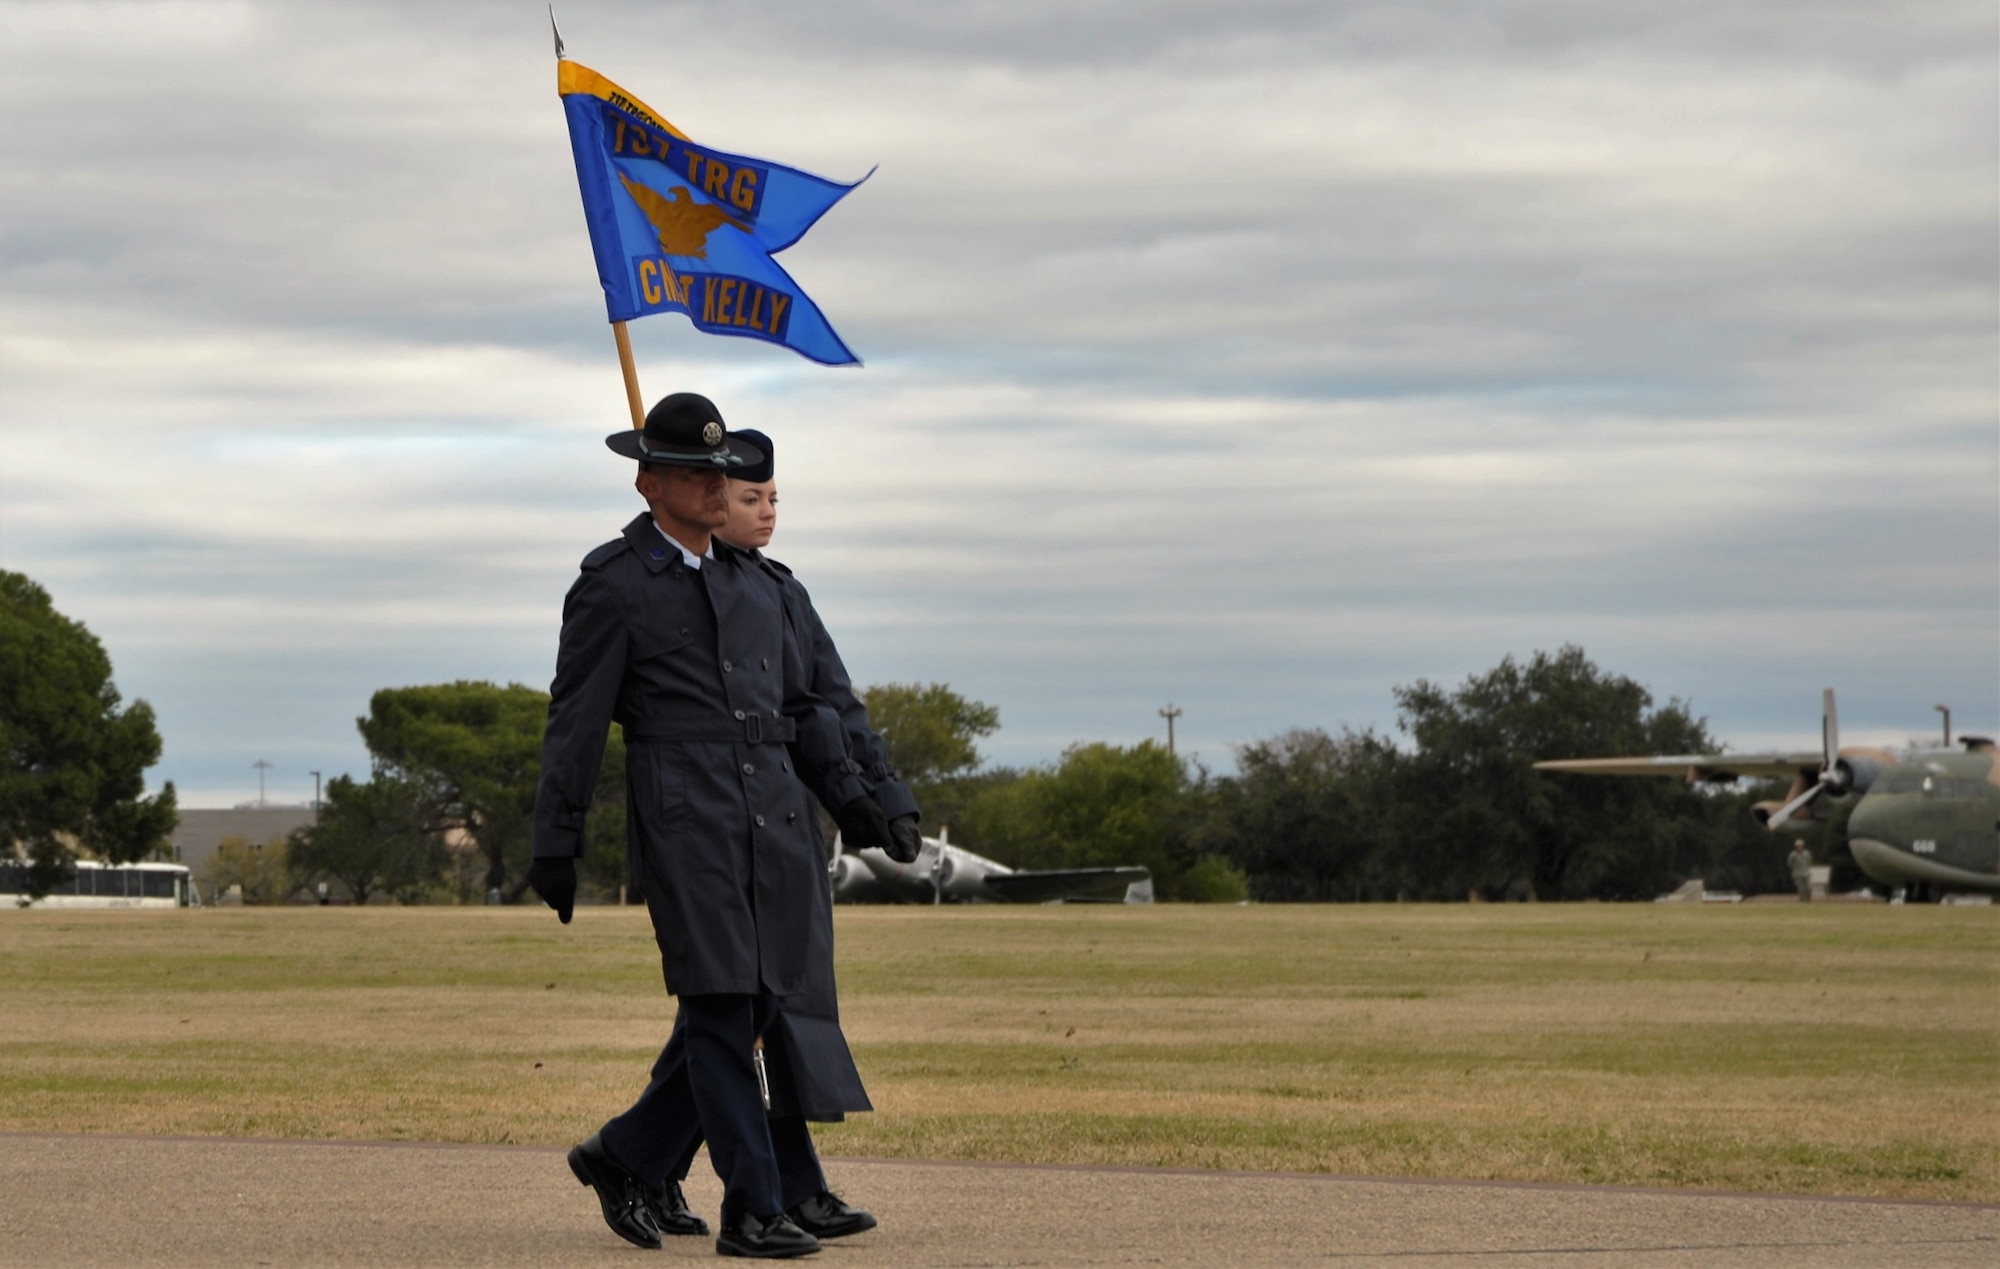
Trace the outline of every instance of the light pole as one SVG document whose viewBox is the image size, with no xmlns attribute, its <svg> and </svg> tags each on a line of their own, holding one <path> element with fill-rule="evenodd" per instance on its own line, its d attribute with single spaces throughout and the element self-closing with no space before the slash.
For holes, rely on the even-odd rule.
<svg viewBox="0 0 2000 1269">
<path fill-rule="evenodd" d="M 252 765 L 258 770 L 259 778 L 259 793 L 258 806 L 261 810 L 266 806 L 265 789 L 265 772 L 273 766 L 260 758 Z"/>
<path fill-rule="evenodd" d="M 1170 703 L 1165 707 L 1156 712 L 1167 721 L 1167 737 L 1170 756 L 1175 755 L 1175 735 L 1174 728 L 1175 720 L 1185 712 L 1181 709 Z"/>
<path fill-rule="evenodd" d="M 321 772 L 315 770 L 310 773 L 315 781 L 315 791 L 312 806 L 315 822 L 317 823 L 321 800 Z"/>
<path fill-rule="evenodd" d="M 1948 749 L 1952 742 L 1951 727 L 1951 711 L 1946 705 L 1938 704 L 1933 707 L 1943 715 L 1943 745 Z"/>
</svg>

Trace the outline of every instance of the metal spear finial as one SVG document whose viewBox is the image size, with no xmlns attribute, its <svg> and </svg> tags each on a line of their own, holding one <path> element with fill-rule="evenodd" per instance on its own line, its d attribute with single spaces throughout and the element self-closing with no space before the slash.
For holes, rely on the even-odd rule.
<svg viewBox="0 0 2000 1269">
<path fill-rule="evenodd" d="M 553 13 L 552 3 L 549 7 L 549 13 L 554 44 L 555 55 L 559 61 L 565 59 L 565 46 Z"/>
</svg>

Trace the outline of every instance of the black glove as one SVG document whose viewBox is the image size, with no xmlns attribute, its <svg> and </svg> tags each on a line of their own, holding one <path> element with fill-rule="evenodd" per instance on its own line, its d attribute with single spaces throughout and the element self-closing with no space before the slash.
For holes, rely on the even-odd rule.
<svg viewBox="0 0 2000 1269">
<path fill-rule="evenodd" d="M 552 857 L 536 857 L 531 864 L 527 878 L 530 885 L 549 907 L 555 910 L 562 924 L 569 924 L 572 918 L 577 886 L 575 862 L 572 858 Z"/>
<path fill-rule="evenodd" d="M 888 825 L 891 843 L 886 852 L 891 860 L 903 864 L 914 863 L 923 847 L 923 841 L 918 825 L 918 818 L 913 815 L 904 815 L 891 820 Z"/>
<path fill-rule="evenodd" d="M 834 812 L 834 818 L 840 830 L 845 848 L 857 851 L 876 847 L 894 856 L 895 845 L 885 813 L 872 798 L 864 795 L 851 800 Z"/>
</svg>

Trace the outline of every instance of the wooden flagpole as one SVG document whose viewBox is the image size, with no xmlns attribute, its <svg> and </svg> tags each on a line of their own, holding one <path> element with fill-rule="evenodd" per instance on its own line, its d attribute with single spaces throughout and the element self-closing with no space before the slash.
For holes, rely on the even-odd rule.
<svg viewBox="0 0 2000 1269">
<path fill-rule="evenodd" d="M 640 430 L 644 428 L 645 413 L 637 377 L 635 364 L 625 321 L 614 321 L 612 326 L 622 371 L 633 427 Z"/>
</svg>

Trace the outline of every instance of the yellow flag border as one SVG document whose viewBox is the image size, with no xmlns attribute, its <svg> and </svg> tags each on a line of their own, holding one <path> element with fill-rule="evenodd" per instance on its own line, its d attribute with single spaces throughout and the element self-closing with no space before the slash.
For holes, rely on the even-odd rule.
<svg viewBox="0 0 2000 1269">
<path fill-rule="evenodd" d="M 692 141 L 689 137 L 634 96 L 603 75 L 577 62 L 565 59 L 558 61 L 558 96 L 581 94 L 597 97 L 633 114 L 684 142 Z"/>
</svg>

